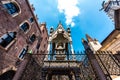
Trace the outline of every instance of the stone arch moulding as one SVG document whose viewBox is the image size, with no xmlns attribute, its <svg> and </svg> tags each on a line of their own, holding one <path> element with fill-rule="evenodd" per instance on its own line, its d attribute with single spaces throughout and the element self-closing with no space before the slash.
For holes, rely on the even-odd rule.
<svg viewBox="0 0 120 80">
<path fill-rule="evenodd" d="M 30 23 L 26 20 L 24 21 L 19 25 L 19 29 L 21 30 L 24 31 L 25 35 L 26 34 L 30 31 L 31 27 Z M 22 29 L 21 28 L 21 26 L 25 23 L 27 23 L 29 27 L 30 28 L 26 31 L 25 31 Z"/>
<path fill-rule="evenodd" d="M 14 5 L 18 10 L 16 13 L 10 15 L 13 17 L 17 16 L 17 15 L 21 14 L 21 8 L 19 4 L 19 3 L 14 0 L 8 0 L 4 1 L 1 1 L 3 5 L 9 3 L 13 3 Z"/>
<path fill-rule="evenodd" d="M 4 69 L 0 72 L 0 75 L 5 73 L 6 72 L 11 70 L 16 71 L 17 71 L 17 68 L 14 66 L 10 66 Z"/>
</svg>

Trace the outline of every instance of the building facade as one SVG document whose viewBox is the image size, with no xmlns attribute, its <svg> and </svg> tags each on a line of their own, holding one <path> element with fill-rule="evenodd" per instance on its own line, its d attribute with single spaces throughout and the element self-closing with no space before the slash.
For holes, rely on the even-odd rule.
<svg viewBox="0 0 120 80">
<path fill-rule="evenodd" d="M 80 72 L 79 67 L 80 63 L 76 61 L 74 50 L 72 45 L 72 41 L 71 32 L 70 28 L 67 28 L 66 31 L 61 23 L 59 23 L 56 29 L 52 28 L 50 28 L 50 35 L 49 35 L 47 52 L 43 62 L 44 62 L 43 66 L 42 67 L 42 80 L 80 80 Z"/>
<path fill-rule="evenodd" d="M 34 54 L 41 54 L 43 51 L 46 52 L 47 42 L 48 36 L 46 28 L 46 24 L 39 24 L 36 17 L 33 12 L 34 10 L 33 6 L 30 5 L 28 0 L 0 0 L 0 55 L 1 53 L 0 58 L 0 80 L 2 79 L 5 74 L 8 74 L 12 72 L 14 75 L 17 70 L 18 69 L 21 62 L 24 61 L 24 58 L 27 53 Z M 9 76 L 11 77 L 12 76 L 13 78 L 13 75 Z M 41 43 L 42 41 L 42 45 Z"/>
<path fill-rule="evenodd" d="M 94 54 L 98 62 L 104 73 L 110 75 L 110 76 L 112 79 L 113 80 L 119 80 L 120 78 L 120 17 L 119 19 L 120 15 L 120 1 L 116 0 L 108 0 L 106 3 L 104 0 L 102 4 L 103 8 L 101 8 L 105 11 L 110 18 L 111 19 L 113 20 L 115 24 L 115 28 L 113 30 L 101 43 L 97 40 L 92 38 L 88 35 L 86 35 L 86 39 L 88 40 L 82 39 L 82 42 L 86 51 L 90 50 L 93 51 Z"/>
<path fill-rule="evenodd" d="M 95 39 L 93 39 L 88 35 L 86 35 L 87 40 L 83 39 L 82 40 L 84 46 L 86 51 L 91 52 L 89 53 L 93 52 L 93 54 L 87 54 L 75 55 L 73 50 L 71 34 L 70 28 L 64 29 L 61 23 L 58 24 L 58 28 L 55 30 L 51 27 L 50 32 L 49 38 L 46 27 L 46 23 L 41 23 L 40 25 L 37 21 L 37 17 L 33 14 L 34 8 L 30 5 L 28 0 L 1 0 L 0 3 L 0 57 L 0 80 L 6 80 L 10 79 L 17 80 L 44 80 L 49 79 L 49 80 L 53 79 L 58 80 L 58 79 L 65 80 L 63 79 L 70 80 L 87 80 L 85 79 L 107 80 L 109 76 L 109 80 L 113 79 L 120 76 L 120 59 L 119 55 L 120 45 L 119 46 L 120 40 L 120 27 L 119 23 L 120 23 L 119 17 L 120 13 L 119 7 L 113 6 L 113 10 L 109 10 L 111 6 L 107 4 L 112 4 L 114 3 L 109 0 L 109 2 L 103 6 L 104 10 L 108 13 L 108 15 L 112 17 L 115 22 L 115 28 L 102 43 L 99 43 L 99 41 Z M 82 61 L 81 57 L 87 59 Z M 118 4 L 120 4 L 117 2 L 113 4 Z M 98 54 L 105 54 L 103 55 L 96 55 Z M 91 76 L 88 74 L 92 72 Z M 87 65 L 89 65 L 90 62 L 91 67 Z M 79 59 L 77 57 L 80 55 Z"/>
<path fill-rule="evenodd" d="M 109 1 L 104 1 L 102 4 L 104 12 L 111 18 L 109 19 L 112 19 L 115 24 L 115 27 L 113 31 L 103 40 L 101 44 L 102 46 L 103 47 L 99 50 L 108 50 L 109 52 L 109 50 L 113 52 L 114 54 L 118 53 L 120 49 L 120 44 L 119 46 L 120 40 L 119 42 L 120 38 L 120 18 L 119 20 L 120 14 L 120 1 L 118 0 L 107 0 Z"/>
</svg>

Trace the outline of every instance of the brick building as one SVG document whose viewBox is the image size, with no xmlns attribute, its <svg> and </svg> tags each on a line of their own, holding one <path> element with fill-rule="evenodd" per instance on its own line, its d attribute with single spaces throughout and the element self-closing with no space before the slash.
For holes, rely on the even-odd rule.
<svg viewBox="0 0 120 80">
<path fill-rule="evenodd" d="M 6 74 L 8 76 L 7 78 L 12 78 L 19 67 L 20 63 L 25 60 L 24 59 L 26 53 L 37 54 L 37 53 L 40 54 L 43 52 L 46 52 L 47 44 L 48 35 L 47 32 L 46 28 L 46 24 L 39 24 L 37 21 L 37 17 L 33 14 L 34 8 L 30 5 L 28 0 L 0 0 L 0 55 L 1 53 L 0 58 L 0 80 L 2 79 L 6 80 L 6 78 L 5 79 L 3 78 Z M 10 74 L 12 75 L 9 75 Z"/>
<path fill-rule="evenodd" d="M 120 18 L 119 20 L 120 15 L 119 11 L 120 13 L 120 9 L 116 10 L 115 9 L 115 14 L 114 18 L 115 22 L 115 29 L 103 40 L 101 44 L 102 44 L 102 48 L 99 50 L 109 50 L 113 52 L 114 53 L 118 52 L 120 49 L 120 44 L 119 46 L 120 40 L 120 20 L 119 22 Z"/>
<path fill-rule="evenodd" d="M 86 35 L 87 40 L 88 44 L 91 49 L 91 50 L 95 51 L 99 50 L 100 51 L 110 51 L 114 54 L 115 54 L 119 53 L 120 49 L 120 44 L 119 46 L 120 42 L 120 17 L 119 19 L 120 15 L 120 1 L 114 0 L 116 1 L 111 0 L 107 0 L 109 1 L 103 2 L 103 8 L 104 10 L 110 18 L 111 19 L 114 21 L 115 25 L 113 26 L 115 26 L 113 30 L 114 31 L 110 31 L 112 32 L 100 43 L 97 39 L 93 39 L 88 35 Z M 108 27 L 109 29 L 109 26 Z"/>
<path fill-rule="evenodd" d="M 101 43 L 96 39 L 91 38 L 89 35 L 86 35 L 87 40 L 82 39 L 84 40 L 82 40 L 84 46 L 87 52 L 89 50 L 93 51 L 93 52 L 95 55 L 95 57 L 97 60 L 104 73 L 110 75 L 110 76 L 112 79 L 113 80 L 119 80 L 120 78 L 120 1 L 107 0 L 109 1 L 105 3 L 103 2 L 104 5 L 103 6 L 104 11 L 106 12 L 109 17 L 113 20 L 115 24 L 115 28 L 111 32 Z"/>
<path fill-rule="evenodd" d="M 119 19 L 120 15 L 120 1 L 116 0 L 109 0 L 105 2 L 104 0 L 103 5 L 103 9 L 105 12 L 110 18 L 111 19 L 114 21 L 115 25 L 115 29 L 103 40 L 101 44 L 102 44 L 102 48 L 101 46 L 100 50 L 109 50 L 113 52 L 114 54 L 120 50 L 120 44 L 119 46 L 120 40 L 120 17 Z"/>
</svg>

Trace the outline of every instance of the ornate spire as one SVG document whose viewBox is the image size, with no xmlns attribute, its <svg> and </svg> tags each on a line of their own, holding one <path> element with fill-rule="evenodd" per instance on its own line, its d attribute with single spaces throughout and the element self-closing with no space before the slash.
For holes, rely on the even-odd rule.
<svg viewBox="0 0 120 80">
<path fill-rule="evenodd" d="M 83 37 L 82 39 L 82 43 L 85 43 L 83 42 L 87 43 L 87 42 Z"/>
<path fill-rule="evenodd" d="M 93 41 L 94 41 L 87 33 L 86 36 L 88 42 Z"/>
<path fill-rule="evenodd" d="M 82 39 L 82 43 L 86 51 L 87 49 L 88 51 L 89 47 L 88 43 L 83 37 Z"/>
</svg>

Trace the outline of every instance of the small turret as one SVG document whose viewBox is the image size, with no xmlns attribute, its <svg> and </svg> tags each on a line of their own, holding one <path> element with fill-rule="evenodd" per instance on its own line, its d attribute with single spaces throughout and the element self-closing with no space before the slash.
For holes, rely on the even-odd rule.
<svg viewBox="0 0 120 80">
<path fill-rule="evenodd" d="M 100 49 L 102 46 L 98 41 L 99 40 L 91 38 L 87 33 L 86 36 L 88 43 L 89 46 L 92 51 L 96 51 Z"/>
<path fill-rule="evenodd" d="M 67 29 L 68 34 L 69 33 L 71 33 L 71 31 L 69 27 Z"/>
<path fill-rule="evenodd" d="M 86 38 L 88 42 L 90 42 L 94 40 L 87 34 L 86 33 Z"/>
<path fill-rule="evenodd" d="M 50 29 L 50 34 L 54 32 L 54 28 L 52 26 Z"/>
<path fill-rule="evenodd" d="M 90 48 L 87 41 L 83 38 L 82 39 L 82 43 L 85 49 L 86 50 L 90 50 Z"/>
</svg>

